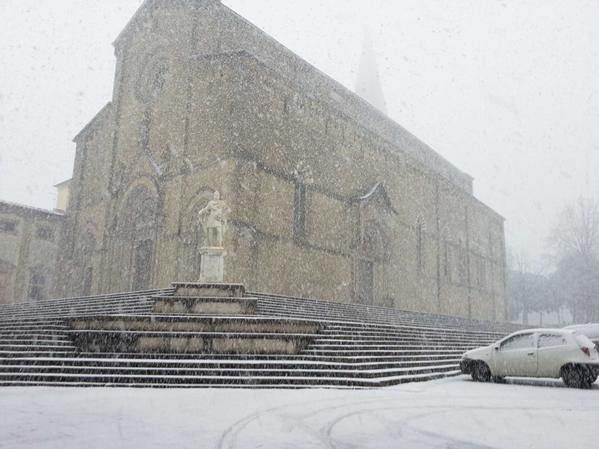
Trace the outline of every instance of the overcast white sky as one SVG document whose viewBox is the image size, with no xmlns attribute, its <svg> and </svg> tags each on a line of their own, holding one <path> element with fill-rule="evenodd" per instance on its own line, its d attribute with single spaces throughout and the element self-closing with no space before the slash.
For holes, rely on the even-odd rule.
<svg viewBox="0 0 599 449">
<path fill-rule="evenodd" d="M 548 232 L 562 206 L 582 194 L 599 197 L 599 0 L 307 0 L 223 0 L 228 5 L 307 60 L 348 87 L 353 88 L 365 24 L 370 25 L 389 115 L 475 179 L 475 195 L 506 217 L 508 246 L 528 254 L 534 268 L 542 268 L 542 256 Z M 52 185 L 70 177 L 74 154 L 73 137 L 111 97 L 114 69 L 113 40 L 140 4 L 142 0 L 0 0 L 0 199 L 52 209 L 55 196 Z"/>
</svg>

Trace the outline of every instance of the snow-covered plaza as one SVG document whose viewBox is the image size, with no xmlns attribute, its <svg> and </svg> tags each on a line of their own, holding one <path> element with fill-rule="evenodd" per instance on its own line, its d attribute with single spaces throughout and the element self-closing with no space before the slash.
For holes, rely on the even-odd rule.
<svg viewBox="0 0 599 449">
<path fill-rule="evenodd" d="M 472 382 L 466 375 L 460 377 L 373 390 L 192 389 L 62 388 L 6 388 L 0 396 L 0 447 L 8 449 L 59 448 L 213 448 L 217 449 L 290 448 L 507 448 L 549 448 L 596 447 L 599 436 L 599 385 L 595 384 L 592 390 L 566 389 L 559 380 L 513 380 L 506 384 L 484 384 Z"/>
</svg>

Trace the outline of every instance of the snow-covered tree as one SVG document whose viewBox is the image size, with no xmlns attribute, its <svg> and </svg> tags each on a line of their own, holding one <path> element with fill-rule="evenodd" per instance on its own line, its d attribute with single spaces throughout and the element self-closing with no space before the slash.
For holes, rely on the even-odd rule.
<svg viewBox="0 0 599 449">
<path fill-rule="evenodd" d="M 599 201 L 588 198 L 579 198 L 575 204 L 569 205 L 564 209 L 552 234 L 551 243 L 554 250 L 556 270 L 552 277 L 559 300 L 571 308 L 575 322 L 594 322 L 599 321 Z"/>
</svg>

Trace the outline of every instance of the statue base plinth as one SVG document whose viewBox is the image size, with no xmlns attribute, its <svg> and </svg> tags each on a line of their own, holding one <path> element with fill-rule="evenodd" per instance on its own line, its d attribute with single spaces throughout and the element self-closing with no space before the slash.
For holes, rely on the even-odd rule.
<svg viewBox="0 0 599 449">
<path fill-rule="evenodd" d="M 221 247 L 205 247 L 200 249 L 201 260 L 200 269 L 200 277 L 199 282 L 205 283 L 216 282 L 222 282 L 224 278 L 224 262 L 225 250 Z"/>
</svg>

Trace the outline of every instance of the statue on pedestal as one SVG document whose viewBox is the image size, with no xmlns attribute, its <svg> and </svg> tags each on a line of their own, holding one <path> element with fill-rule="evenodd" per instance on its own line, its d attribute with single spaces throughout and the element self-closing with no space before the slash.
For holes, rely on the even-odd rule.
<svg viewBox="0 0 599 449">
<path fill-rule="evenodd" d="M 223 240 L 226 229 L 228 217 L 231 212 L 231 210 L 224 201 L 220 199 L 220 193 L 216 190 L 213 197 L 204 208 L 200 210 L 198 214 L 200 223 L 203 229 L 206 240 L 206 244 L 203 246 L 215 248 L 215 247 L 222 248 L 224 243 Z"/>
<path fill-rule="evenodd" d="M 200 282 L 222 282 L 224 277 L 224 257 L 226 254 L 224 248 L 224 236 L 226 231 L 227 223 L 231 210 L 225 202 L 220 199 L 220 193 L 216 190 L 213 197 L 204 208 L 199 211 L 198 216 L 205 238 L 204 244 L 200 249 L 201 258 L 200 271 Z"/>
</svg>

